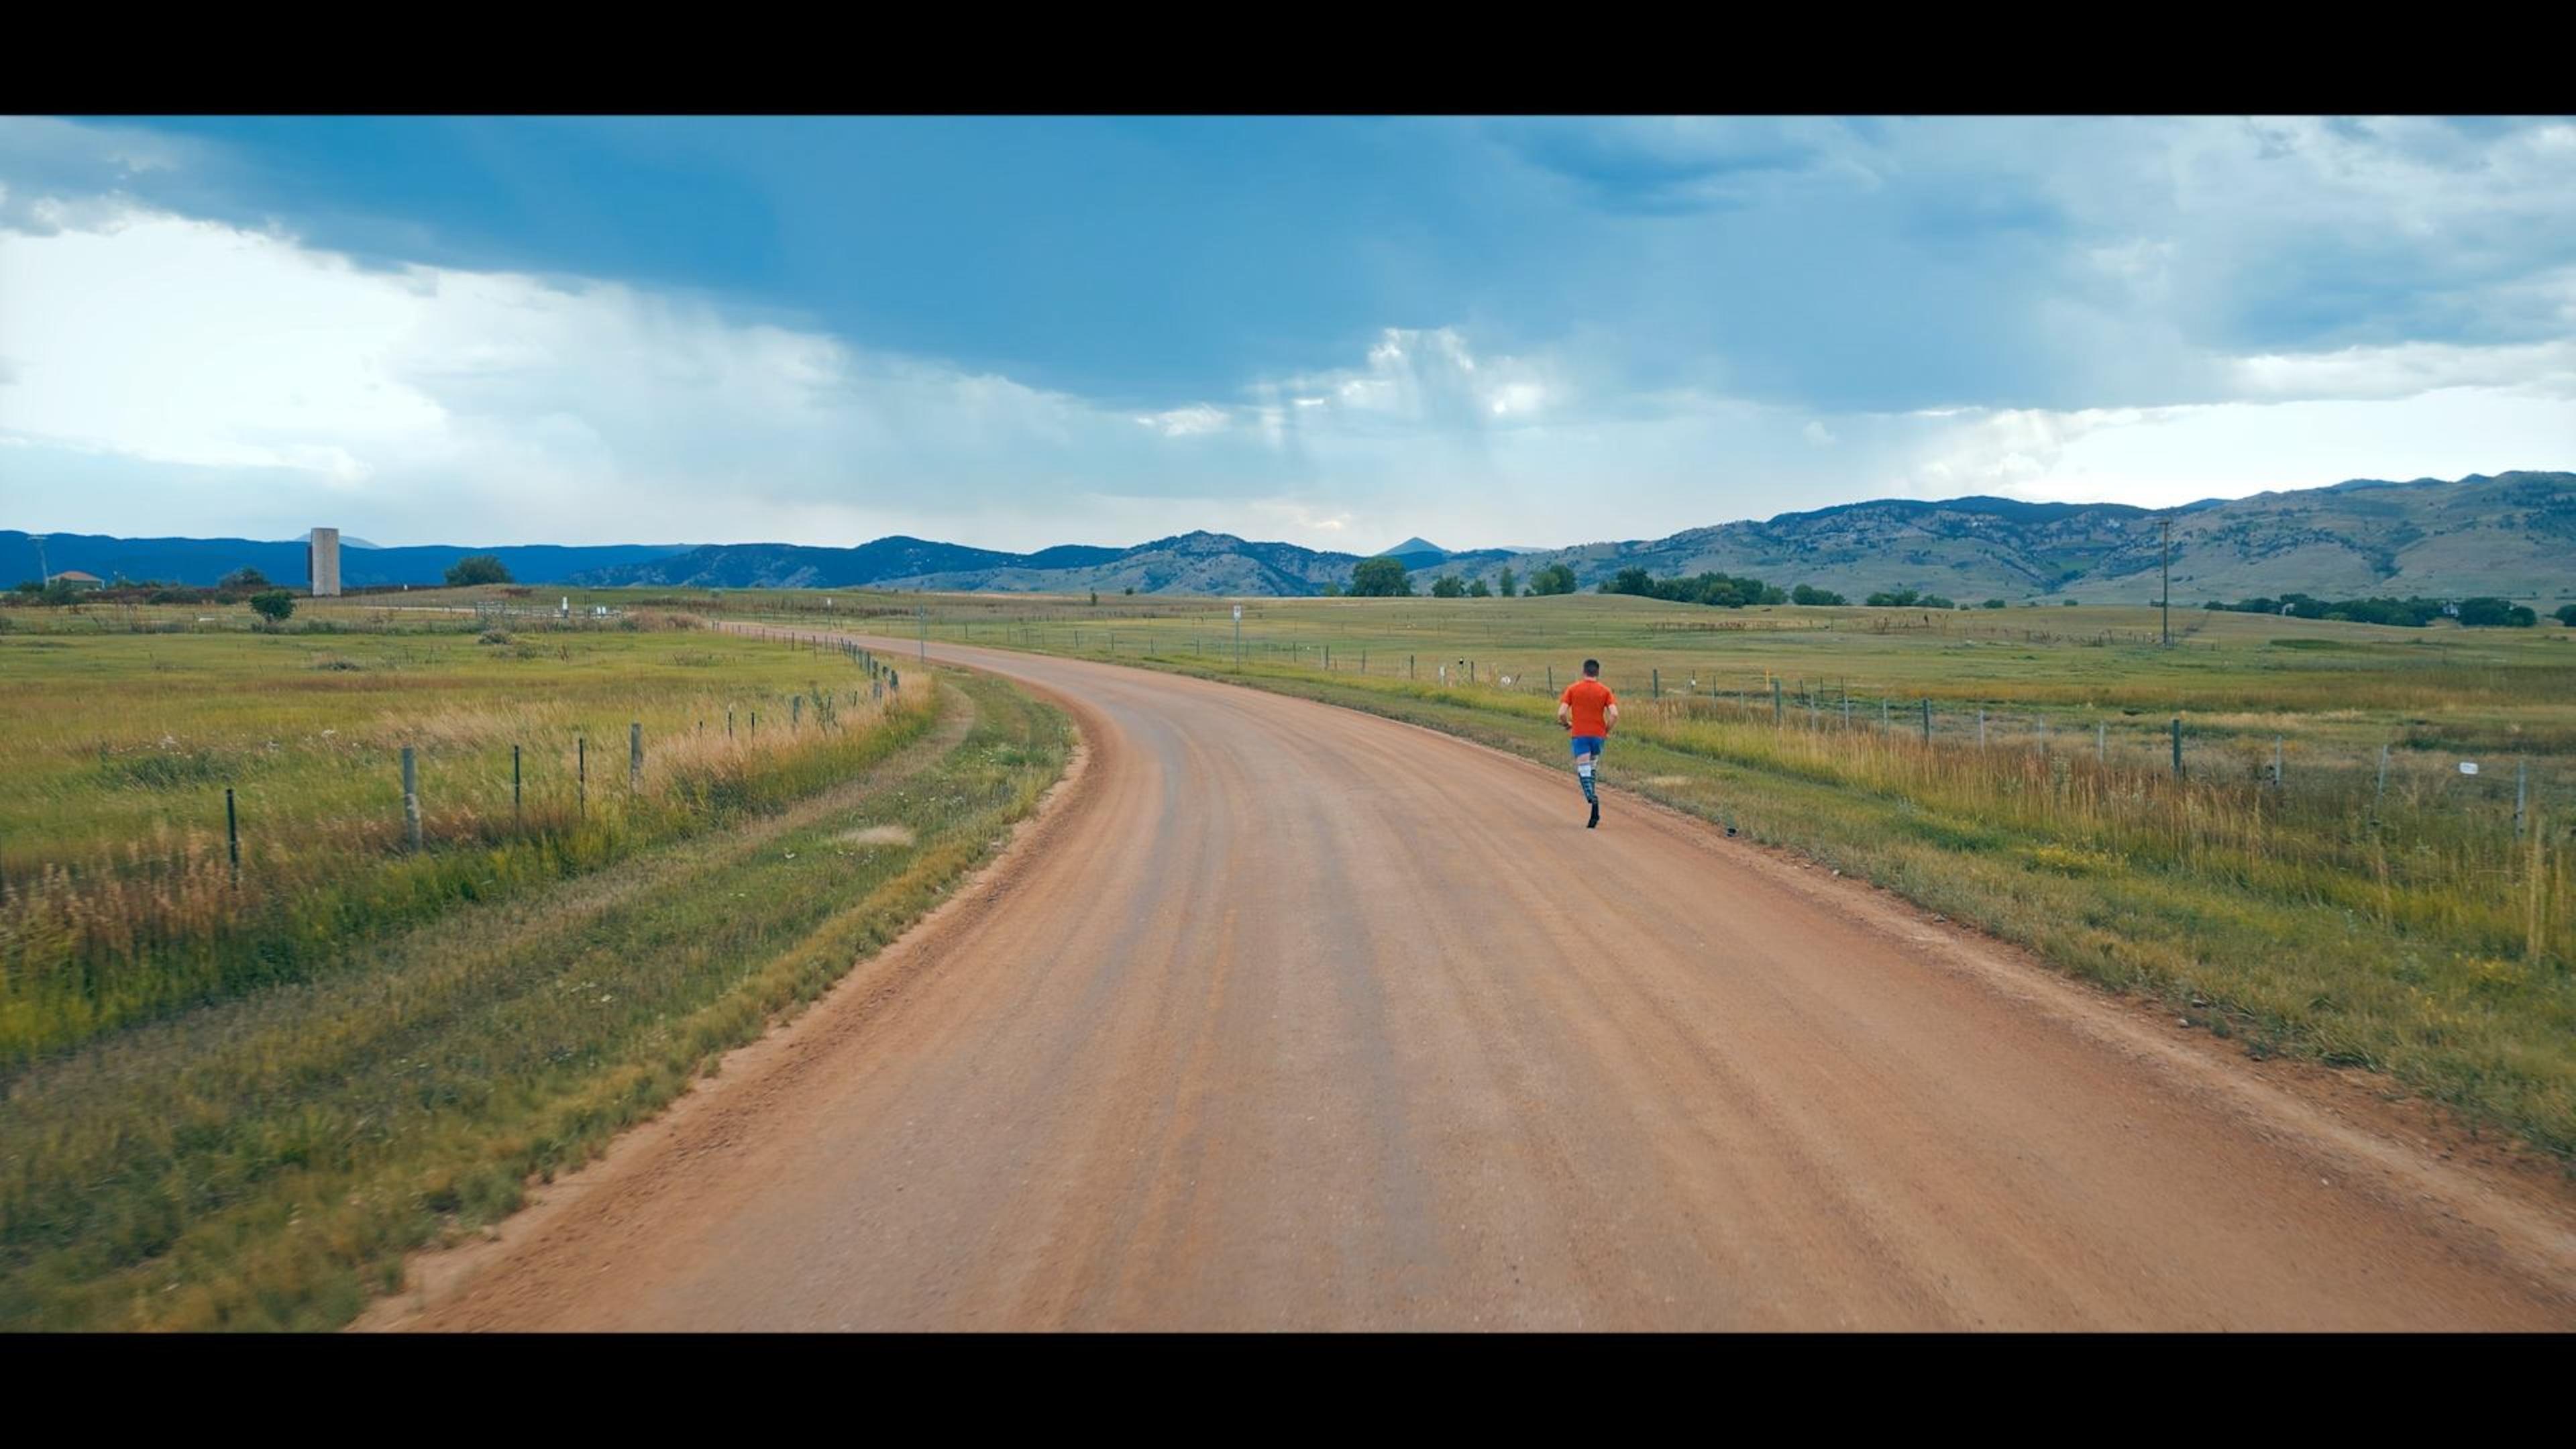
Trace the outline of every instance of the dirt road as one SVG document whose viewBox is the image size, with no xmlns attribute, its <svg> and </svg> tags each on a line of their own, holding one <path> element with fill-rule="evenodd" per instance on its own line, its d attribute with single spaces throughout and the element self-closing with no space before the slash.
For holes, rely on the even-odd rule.
<svg viewBox="0 0 2576 1449">
<path fill-rule="evenodd" d="M 936 645 L 932 656 L 1001 670 L 1072 706 L 1090 743 L 1079 773 L 997 869 L 802 1017 L 478 1248 L 436 1256 L 367 1326 L 451 1329 L 967 1329 L 2564 1328 L 2576 1326 L 2576 1213 L 2537 1176 L 2447 1159 L 2363 1093 L 2217 1047 L 1874 892 L 1633 802 L 1609 751 L 1604 828 L 1587 833 L 1573 779 L 1438 735 L 1299 700 L 1110 666 Z"/>
</svg>

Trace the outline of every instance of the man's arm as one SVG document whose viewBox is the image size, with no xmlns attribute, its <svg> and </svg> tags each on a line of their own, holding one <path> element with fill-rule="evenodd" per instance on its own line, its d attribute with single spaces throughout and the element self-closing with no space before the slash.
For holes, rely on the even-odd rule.
<svg viewBox="0 0 2576 1449">
<path fill-rule="evenodd" d="M 1561 725 L 1570 729 L 1571 725 L 1571 711 L 1570 704 L 1561 697 L 1557 713 L 1557 717 Z"/>
<path fill-rule="evenodd" d="M 1605 705 L 1604 712 L 1605 731 L 1615 729 L 1619 714 L 1618 706 L 1615 701 Z"/>
</svg>

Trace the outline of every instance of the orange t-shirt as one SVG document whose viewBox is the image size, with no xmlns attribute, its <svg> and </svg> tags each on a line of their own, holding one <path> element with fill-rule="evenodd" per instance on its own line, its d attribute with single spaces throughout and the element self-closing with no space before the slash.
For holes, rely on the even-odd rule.
<svg viewBox="0 0 2576 1449">
<path fill-rule="evenodd" d="M 1568 686 L 1560 700 L 1571 708 L 1571 735 L 1577 737 L 1599 737 L 1608 734 L 1604 713 L 1605 708 L 1616 703 L 1615 695 L 1607 686 L 1592 678 L 1582 678 Z"/>
</svg>

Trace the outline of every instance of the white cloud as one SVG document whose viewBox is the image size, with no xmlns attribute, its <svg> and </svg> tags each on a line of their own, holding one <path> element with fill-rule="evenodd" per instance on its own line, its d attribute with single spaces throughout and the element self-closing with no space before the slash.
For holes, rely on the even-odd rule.
<svg viewBox="0 0 2576 1449">
<path fill-rule="evenodd" d="M 2576 337 L 2538 343 L 2477 347 L 2421 342 L 2299 355 L 2268 354 L 2231 359 L 2227 365 L 2230 391 L 2241 398 L 2269 400 L 2402 399 L 2442 389 L 2473 386 L 2526 390 L 2564 399 L 2576 399 Z"/>
<path fill-rule="evenodd" d="M 1228 414 L 1210 405 L 1197 404 L 1137 418 L 1138 422 L 1168 437 L 1199 436 L 1222 431 L 1229 425 Z"/>
<path fill-rule="evenodd" d="M 1478 432 L 1489 424 L 1526 425 L 1567 402 L 1570 383 L 1562 367 L 1548 358 L 1499 355 L 1478 356 L 1458 328 L 1431 329 L 1384 328 L 1362 367 L 1295 376 L 1283 383 L 1300 409 L 1319 408 L 1352 425 L 1391 424 L 1446 427 L 1462 433 Z"/>
</svg>

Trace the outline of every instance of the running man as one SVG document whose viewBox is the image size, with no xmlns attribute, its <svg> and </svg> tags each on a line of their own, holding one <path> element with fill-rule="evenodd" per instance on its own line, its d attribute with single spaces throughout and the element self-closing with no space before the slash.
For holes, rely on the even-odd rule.
<svg viewBox="0 0 2576 1449">
<path fill-rule="evenodd" d="M 1600 817 L 1594 766 L 1619 715 L 1615 694 L 1599 681 L 1600 665 L 1597 659 L 1586 659 L 1582 665 L 1583 677 L 1567 687 L 1560 697 L 1558 719 L 1569 731 L 1576 772 L 1590 811 L 1587 828 L 1597 828 Z"/>
</svg>

